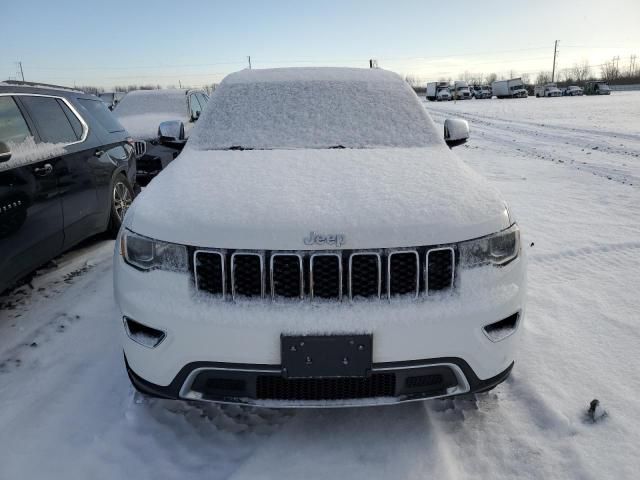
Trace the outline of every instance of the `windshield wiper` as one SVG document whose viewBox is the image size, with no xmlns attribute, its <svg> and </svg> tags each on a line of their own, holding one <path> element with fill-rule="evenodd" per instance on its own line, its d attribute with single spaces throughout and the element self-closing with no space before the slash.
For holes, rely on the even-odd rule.
<svg viewBox="0 0 640 480">
<path fill-rule="evenodd" d="M 242 151 L 247 150 L 253 150 L 253 148 L 244 147 L 239 145 L 235 145 L 227 148 L 226 150 Z"/>
<path fill-rule="evenodd" d="M 347 148 L 343 145 L 336 145 L 327 147 L 329 149 L 343 149 Z"/>
</svg>

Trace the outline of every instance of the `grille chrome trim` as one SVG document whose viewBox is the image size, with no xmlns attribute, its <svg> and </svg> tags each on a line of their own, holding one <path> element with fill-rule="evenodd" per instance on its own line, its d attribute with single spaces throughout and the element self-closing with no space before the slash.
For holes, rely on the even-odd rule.
<svg viewBox="0 0 640 480">
<path fill-rule="evenodd" d="M 238 296 L 236 293 L 235 270 L 235 259 L 240 256 L 255 256 L 259 258 L 260 262 L 261 286 L 261 298 L 265 298 L 265 262 L 264 253 L 246 252 L 234 252 L 231 256 L 231 278 L 232 296 L 233 300 L 237 300 Z"/>
<path fill-rule="evenodd" d="M 452 289 L 454 285 L 455 275 L 455 251 L 453 247 L 441 247 L 437 248 L 428 249 L 426 253 L 425 260 L 424 272 L 425 286 L 425 293 L 428 297 L 429 293 L 429 286 L 428 282 L 429 276 L 429 255 L 434 252 L 443 251 L 450 251 L 452 264 L 451 265 L 451 276 L 450 283 L 448 289 Z"/>
<path fill-rule="evenodd" d="M 392 299 L 391 270 L 391 260 L 394 255 L 400 254 L 404 254 L 413 253 L 416 259 L 416 283 L 415 294 L 413 298 L 418 298 L 420 291 L 420 257 L 418 251 L 414 249 L 410 249 L 406 250 L 395 250 L 389 253 L 387 257 L 387 297 L 390 301 Z M 428 258 L 428 252 L 427 254 L 427 260 Z"/>
<path fill-rule="evenodd" d="M 339 253 L 323 252 L 321 253 L 315 253 L 310 256 L 310 271 L 309 275 L 310 295 L 310 299 L 313 300 L 314 298 L 314 280 L 313 271 L 314 259 L 318 257 L 336 257 L 338 260 L 339 273 L 338 274 L 338 301 L 342 301 L 343 295 L 343 274 L 342 255 Z"/>
<path fill-rule="evenodd" d="M 298 297 L 299 301 L 304 299 L 304 268 L 303 259 L 302 255 L 294 253 L 289 253 L 277 252 L 271 254 L 269 263 L 270 277 L 270 284 L 271 296 L 272 300 L 278 297 L 275 290 L 274 275 L 274 259 L 278 257 L 296 257 L 299 262 L 299 277 L 300 289 Z"/>
<path fill-rule="evenodd" d="M 226 268 L 225 261 L 226 257 L 223 252 L 210 250 L 199 249 L 194 251 L 193 258 L 193 263 L 195 283 L 196 291 L 200 291 L 198 280 L 198 267 L 197 262 L 198 254 L 216 255 L 220 256 L 221 264 L 222 286 L 222 299 L 226 300 L 227 289 L 226 274 Z"/>
<path fill-rule="evenodd" d="M 349 257 L 349 269 L 348 280 L 349 300 L 353 302 L 353 285 L 352 281 L 353 273 L 352 262 L 353 264 L 353 258 L 357 256 L 375 256 L 377 260 L 378 271 L 377 288 L 377 298 L 380 299 L 381 295 L 381 286 L 382 282 L 381 273 L 382 268 L 381 263 L 381 255 L 376 252 L 354 252 Z"/>
</svg>

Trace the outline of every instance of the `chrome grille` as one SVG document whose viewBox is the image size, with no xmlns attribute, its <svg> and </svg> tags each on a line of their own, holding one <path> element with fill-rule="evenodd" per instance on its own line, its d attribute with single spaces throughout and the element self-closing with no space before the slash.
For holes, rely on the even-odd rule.
<svg viewBox="0 0 640 480">
<path fill-rule="evenodd" d="M 271 293 L 272 297 L 299 298 L 304 298 L 303 260 L 301 255 L 297 254 L 290 254 L 276 253 L 271 256 L 270 265 L 270 273 Z"/>
<path fill-rule="evenodd" d="M 337 253 L 317 253 L 310 256 L 310 294 L 311 298 L 319 298 L 341 300 L 343 291 L 342 278 L 342 256 Z"/>
<path fill-rule="evenodd" d="M 363 252 L 361 253 L 353 253 L 349 258 L 349 296 L 351 300 L 358 297 L 366 298 L 371 297 L 380 297 L 381 291 L 381 256 L 377 253 L 369 253 Z"/>
<path fill-rule="evenodd" d="M 231 274 L 232 294 L 234 299 L 238 297 L 264 297 L 265 290 L 264 269 L 264 258 L 262 254 L 254 253 L 236 253 L 231 255 Z"/>
<path fill-rule="evenodd" d="M 427 294 L 429 294 L 448 289 L 453 286 L 455 270 L 454 267 L 454 250 L 450 247 L 438 248 L 429 250 L 426 255 L 426 274 L 425 272 Z"/>
<path fill-rule="evenodd" d="M 146 146 L 146 142 L 144 141 L 136 140 L 135 142 L 134 140 L 134 144 L 135 158 L 139 158 L 143 157 L 146 153 L 147 148 Z"/>
<path fill-rule="evenodd" d="M 406 249 L 392 249 L 376 251 L 307 251 L 298 252 L 238 251 L 192 249 L 195 287 L 198 291 L 225 299 L 262 298 L 268 295 L 273 299 L 301 299 L 342 301 L 345 297 L 351 300 L 389 298 L 417 298 L 422 295 L 429 295 L 452 290 L 455 283 L 456 250 L 451 247 L 419 247 Z"/>
</svg>

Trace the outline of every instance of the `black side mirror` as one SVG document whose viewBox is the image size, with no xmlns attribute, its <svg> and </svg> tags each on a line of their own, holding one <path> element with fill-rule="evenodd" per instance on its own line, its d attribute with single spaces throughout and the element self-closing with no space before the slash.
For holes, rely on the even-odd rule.
<svg viewBox="0 0 640 480">
<path fill-rule="evenodd" d="M 466 143 L 469 137 L 469 126 L 467 121 L 462 119 L 446 119 L 444 125 L 444 137 L 445 141 L 450 148 Z"/>
<path fill-rule="evenodd" d="M 172 121 L 167 121 L 160 123 L 158 130 L 158 139 L 160 144 L 176 149 L 181 150 L 186 142 L 185 137 L 185 127 L 183 122 L 178 120 L 174 120 Z"/>
<path fill-rule="evenodd" d="M 191 119 L 193 123 L 199 119 L 201 113 L 198 109 L 195 113 L 192 113 Z"/>
<path fill-rule="evenodd" d="M 0 163 L 5 162 L 7 162 L 11 157 L 12 156 L 11 151 L 9 147 L 6 143 L 2 142 L 0 142 Z"/>
</svg>

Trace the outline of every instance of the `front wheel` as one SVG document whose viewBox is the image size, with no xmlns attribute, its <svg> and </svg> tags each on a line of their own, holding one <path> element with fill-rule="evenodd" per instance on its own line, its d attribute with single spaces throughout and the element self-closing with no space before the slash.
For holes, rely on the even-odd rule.
<svg viewBox="0 0 640 480">
<path fill-rule="evenodd" d="M 119 174 L 114 181 L 111 190 L 111 207 L 108 231 L 114 237 L 116 236 L 123 222 L 126 212 L 133 201 L 134 195 L 133 189 L 125 176 Z"/>
</svg>

